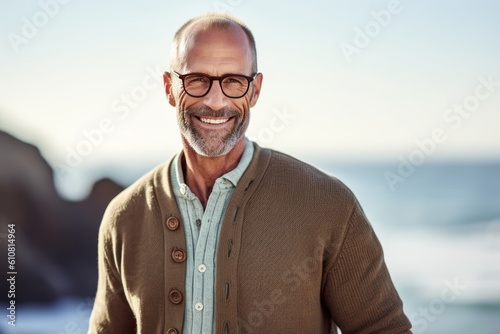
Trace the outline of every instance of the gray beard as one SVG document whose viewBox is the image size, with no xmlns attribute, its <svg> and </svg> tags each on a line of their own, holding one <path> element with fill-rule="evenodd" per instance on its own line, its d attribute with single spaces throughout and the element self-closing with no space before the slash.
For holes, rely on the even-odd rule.
<svg viewBox="0 0 500 334">
<path fill-rule="evenodd" d="M 249 113 L 245 120 L 241 121 L 241 114 L 233 109 L 225 108 L 215 111 L 207 107 L 194 107 L 186 110 L 177 112 L 177 120 L 182 135 L 193 150 L 199 155 L 207 157 L 219 157 L 227 154 L 233 149 L 236 144 L 244 135 L 248 127 L 249 121 Z M 219 131 L 203 131 L 204 135 L 198 131 L 191 121 L 191 116 L 202 117 L 202 116 L 221 117 L 235 117 L 235 123 L 232 129 L 227 133 L 222 133 Z"/>
</svg>

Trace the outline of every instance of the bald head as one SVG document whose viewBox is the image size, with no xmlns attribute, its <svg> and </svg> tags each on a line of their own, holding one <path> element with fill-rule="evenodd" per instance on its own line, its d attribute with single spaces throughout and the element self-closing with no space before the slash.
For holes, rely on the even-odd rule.
<svg viewBox="0 0 500 334">
<path fill-rule="evenodd" d="M 220 30 L 225 32 L 232 31 L 233 35 L 246 40 L 245 46 L 249 51 L 252 64 L 251 63 L 252 72 L 257 74 L 257 58 L 255 42 L 252 32 L 247 28 L 245 24 L 230 15 L 217 13 L 211 13 L 196 17 L 186 22 L 176 33 L 173 40 L 170 63 L 170 71 L 179 70 L 184 66 L 187 58 L 187 54 L 191 48 L 195 45 L 197 40 L 206 33 L 213 30 Z"/>
</svg>

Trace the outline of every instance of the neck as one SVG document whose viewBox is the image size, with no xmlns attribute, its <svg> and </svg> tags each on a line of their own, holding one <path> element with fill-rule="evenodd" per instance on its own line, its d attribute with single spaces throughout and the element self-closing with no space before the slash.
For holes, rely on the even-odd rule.
<svg viewBox="0 0 500 334">
<path fill-rule="evenodd" d="M 183 148 L 184 156 L 183 169 L 185 182 L 193 193 L 198 197 L 205 209 L 207 202 L 216 180 L 223 175 L 236 168 L 243 153 L 245 146 L 245 139 L 241 138 L 236 144 L 234 148 L 226 155 L 218 157 L 209 157 L 201 156 L 193 150 L 185 140 L 183 140 Z"/>
</svg>

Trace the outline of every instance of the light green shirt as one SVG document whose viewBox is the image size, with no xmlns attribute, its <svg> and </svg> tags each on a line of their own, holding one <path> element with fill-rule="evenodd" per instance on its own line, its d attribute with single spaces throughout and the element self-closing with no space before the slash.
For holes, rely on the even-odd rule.
<svg viewBox="0 0 500 334">
<path fill-rule="evenodd" d="M 245 149 L 236 168 L 220 177 L 216 180 L 204 211 L 200 200 L 196 197 L 185 183 L 181 163 L 183 156 L 182 152 L 177 155 L 171 167 L 170 172 L 174 194 L 181 214 L 186 236 L 186 271 L 185 312 L 183 330 L 184 334 L 198 333 L 202 334 L 213 333 L 214 321 L 214 297 L 216 257 L 216 253 L 220 228 L 227 204 L 238 182 L 250 163 L 254 150 L 253 144 L 245 138 Z"/>
</svg>

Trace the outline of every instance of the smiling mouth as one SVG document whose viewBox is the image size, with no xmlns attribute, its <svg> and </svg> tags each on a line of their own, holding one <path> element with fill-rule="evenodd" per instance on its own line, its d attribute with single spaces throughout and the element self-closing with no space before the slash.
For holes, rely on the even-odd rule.
<svg viewBox="0 0 500 334">
<path fill-rule="evenodd" d="M 229 121 L 232 118 L 211 118 L 197 117 L 198 119 L 204 123 L 209 124 L 213 124 L 217 125 L 219 124 L 223 124 Z"/>
</svg>

